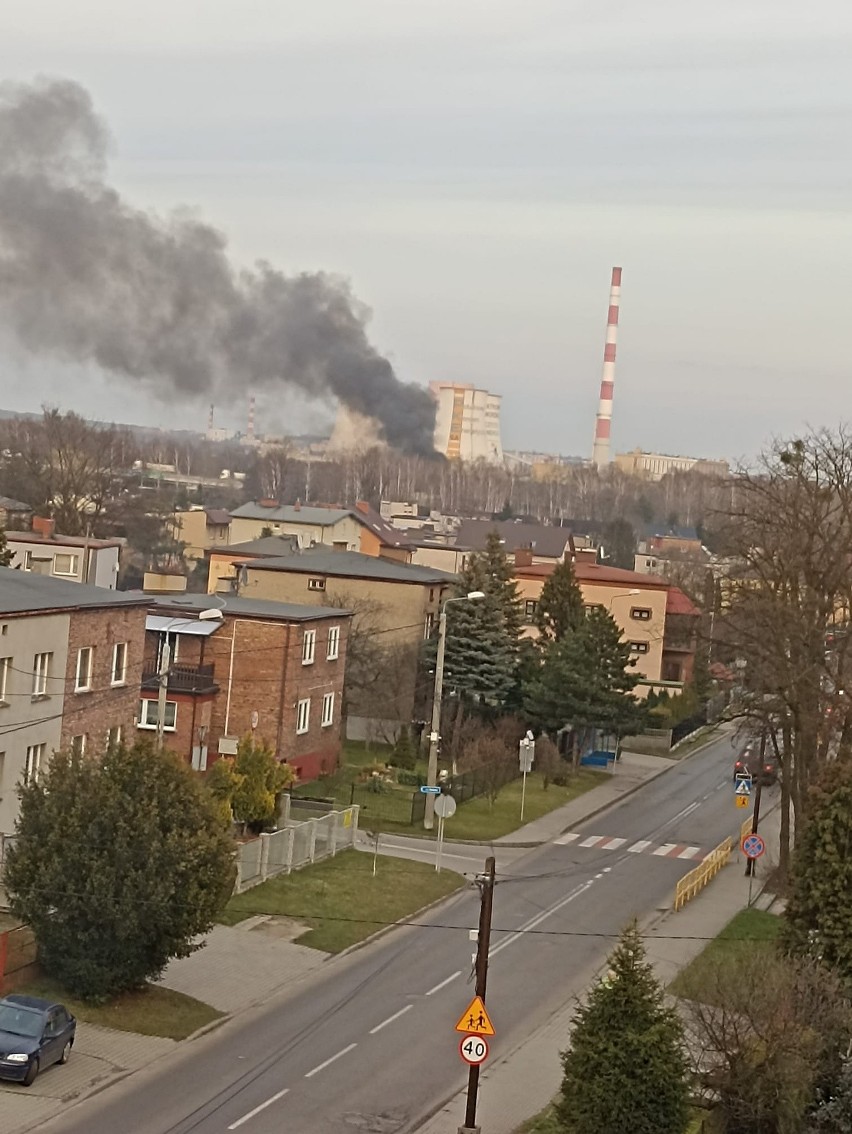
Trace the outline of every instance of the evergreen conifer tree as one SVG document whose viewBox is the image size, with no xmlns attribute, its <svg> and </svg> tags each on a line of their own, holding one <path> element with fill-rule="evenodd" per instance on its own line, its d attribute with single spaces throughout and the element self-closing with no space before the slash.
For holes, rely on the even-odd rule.
<svg viewBox="0 0 852 1134">
<path fill-rule="evenodd" d="M 13 555 L 12 551 L 8 546 L 5 528 L 0 527 L 0 566 L 9 567 L 11 564 Z"/>
<path fill-rule="evenodd" d="M 536 611 L 536 624 L 541 636 L 541 641 L 561 640 L 569 633 L 577 630 L 582 624 L 586 616 L 585 606 L 581 590 L 577 582 L 573 565 L 569 558 L 558 564 L 543 586 Z"/>
<path fill-rule="evenodd" d="M 826 766 L 820 778 L 809 793 L 804 829 L 797 844 L 792 865 L 793 886 L 785 913 L 782 937 L 788 948 L 799 954 L 815 956 L 845 980 L 852 981 L 852 765 L 847 761 L 837 761 Z"/>
<path fill-rule="evenodd" d="M 682 1025 L 676 1012 L 665 1005 L 663 990 L 646 958 L 642 940 L 635 922 L 626 928 L 609 960 L 609 975 L 595 987 L 576 1015 L 570 1045 L 562 1057 L 564 1073 L 561 1096 L 556 1105 L 557 1117 L 567 1134 L 684 1134 L 689 1118 L 688 1068 L 684 1049 Z"/>
</svg>

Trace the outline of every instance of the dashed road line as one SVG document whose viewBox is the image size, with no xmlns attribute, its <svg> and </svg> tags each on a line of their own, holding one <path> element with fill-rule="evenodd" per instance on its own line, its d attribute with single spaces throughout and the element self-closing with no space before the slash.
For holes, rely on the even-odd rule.
<svg viewBox="0 0 852 1134">
<path fill-rule="evenodd" d="M 430 996 L 439 991 L 456 979 L 462 974 L 460 969 L 425 993 L 426 996 Z"/>
<path fill-rule="evenodd" d="M 289 1088 L 285 1088 L 269 1098 L 226 1128 L 230 1131 L 235 1130 L 277 1101 L 289 1092 Z"/>
<path fill-rule="evenodd" d="M 369 1031 L 369 1035 L 374 1035 L 412 1009 L 413 1004 L 408 1004 L 376 1026 Z"/>
<path fill-rule="evenodd" d="M 305 1074 L 306 1079 L 310 1078 L 322 1071 L 340 1058 L 352 1050 L 357 1046 L 357 1042 L 354 1042 L 349 1045 Z"/>
</svg>

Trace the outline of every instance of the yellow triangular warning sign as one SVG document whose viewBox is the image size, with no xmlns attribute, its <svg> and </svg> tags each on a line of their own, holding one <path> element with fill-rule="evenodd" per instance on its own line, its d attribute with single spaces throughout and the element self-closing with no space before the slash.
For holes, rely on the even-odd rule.
<svg viewBox="0 0 852 1134">
<path fill-rule="evenodd" d="M 465 1034 L 492 1036 L 496 1034 L 482 999 L 477 996 L 472 1001 L 456 1025 L 455 1030 Z"/>
</svg>

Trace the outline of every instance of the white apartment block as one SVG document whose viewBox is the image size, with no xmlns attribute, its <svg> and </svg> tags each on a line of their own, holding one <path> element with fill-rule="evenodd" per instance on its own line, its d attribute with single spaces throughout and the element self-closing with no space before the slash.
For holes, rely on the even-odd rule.
<svg viewBox="0 0 852 1134">
<path fill-rule="evenodd" d="M 500 413 L 501 397 L 470 385 L 434 382 L 429 385 L 437 404 L 434 440 L 435 449 L 450 459 L 469 461 L 483 460 L 489 463 L 503 464 L 503 452 L 500 425 Z"/>
</svg>

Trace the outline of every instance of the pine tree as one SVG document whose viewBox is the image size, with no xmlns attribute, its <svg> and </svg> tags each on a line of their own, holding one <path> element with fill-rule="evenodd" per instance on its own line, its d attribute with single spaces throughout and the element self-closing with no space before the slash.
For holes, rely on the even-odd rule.
<svg viewBox="0 0 852 1134">
<path fill-rule="evenodd" d="M 556 1111 L 563 1130 L 575 1134 L 684 1134 L 689 1118 L 689 1092 L 682 1026 L 676 1012 L 665 1005 L 664 993 L 646 959 L 643 943 L 635 922 L 626 928 L 609 960 L 610 973 L 594 989 L 576 1015 L 570 1046 L 562 1056 L 564 1075 Z"/>
<path fill-rule="evenodd" d="M 416 753 L 412 744 L 408 727 L 404 724 L 400 729 L 393 749 L 392 762 L 397 768 L 405 770 L 413 770 L 416 763 Z"/>
<path fill-rule="evenodd" d="M 0 527 L 0 566 L 8 567 L 12 564 L 13 552 L 8 546 L 5 528 Z"/>
<path fill-rule="evenodd" d="M 838 761 L 827 765 L 818 781 L 810 790 L 803 832 L 798 841 L 792 864 L 792 892 L 786 908 L 782 937 L 788 948 L 796 953 L 816 956 L 845 980 L 852 980 L 852 762 Z"/>
<path fill-rule="evenodd" d="M 586 614 L 582 593 L 576 578 L 573 565 L 569 558 L 558 564 L 543 586 L 536 611 L 536 623 L 543 641 L 550 640 L 560 641 L 569 633 L 577 630 L 585 620 Z"/>
</svg>

